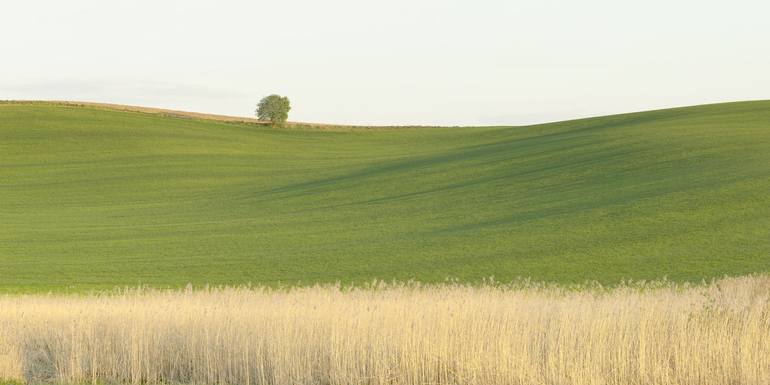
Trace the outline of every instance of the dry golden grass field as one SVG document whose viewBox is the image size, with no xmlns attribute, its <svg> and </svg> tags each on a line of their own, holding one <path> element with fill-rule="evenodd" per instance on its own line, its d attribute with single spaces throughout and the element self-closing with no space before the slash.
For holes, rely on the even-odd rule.
<svg viewBox="0 0 770 385">
<path fill-rule="evenodd" d="M 378 285 L 366 288 L 343 289 L 333 286 L 278 289 L 256 288 L 231 288 L 171 291 L 131 290 L 120 293 L 84 295 L 8 295 L 0 297 L 0 377 L 24 382 L 166 384 L 347 384 L 612 385 L 767 385 L 770 381 L 770 278 L 763 276 L 724 279 L 705 285 L 662 283 L 624 285 L 616 288 L 584 287 L 579 290 L 531 284 L 470 286 L 457 284 L 430 285 Z"/>
</svg>

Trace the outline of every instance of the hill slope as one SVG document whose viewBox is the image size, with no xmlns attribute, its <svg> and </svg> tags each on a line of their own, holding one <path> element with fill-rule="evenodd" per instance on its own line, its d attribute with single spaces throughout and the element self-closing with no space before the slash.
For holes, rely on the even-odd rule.
<svg viewBox="0 0 770 385">
<path fill-rule="evenodd" d="M 770 101 L 710 105 L 621 115 L 523 127 L 452 128 L 330 131 L 268 128 L 244 124 L 174 118 L 151 114 L 48 104 L 0 104 L 0 291 L 97 288 L 142 284 L 161 285 L 352 281 L 380 278 L 440 280 L 451 277 L 472 281 L 491 276 L 504 281 L 520 276 L 566 283 L 592 279 L 612 283 L 626 278 L 687 280 L 770 270 Z"/>
</svg>

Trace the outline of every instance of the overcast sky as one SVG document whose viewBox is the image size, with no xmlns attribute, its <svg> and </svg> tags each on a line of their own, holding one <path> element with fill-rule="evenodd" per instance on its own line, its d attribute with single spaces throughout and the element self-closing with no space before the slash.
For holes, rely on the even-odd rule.
<svg viewBox="0 0 770 385">
<path fill-rule="evenodd" d="M 713 102 L 770 98 L 770 3 L 763 1 L 656 0 L 638 1 L 608 0 L 557 1 L 539 0 L 430 0 L 186 1 L 27 0 L 4 2 L 0 8 L 0 99 L 60 99 L 109 102 L 248 116 L 262 96 L 273 93 L 289 96 L 293 106 L 289 120 L 336 123 L 484 125 L 533 123 L 612 113 Z"/>
</svg>

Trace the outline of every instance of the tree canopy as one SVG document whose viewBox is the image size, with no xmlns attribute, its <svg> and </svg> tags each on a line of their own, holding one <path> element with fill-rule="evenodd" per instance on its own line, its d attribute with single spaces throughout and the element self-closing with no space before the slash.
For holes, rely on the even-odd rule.
<svg viewBox="0 0 770 385">
<path fill-rule="evenodd" d="M 275 124 L 284 124 L 288 118 L 288 113 L 291 107 L 288 97 L 273 94 L 262 98 L 257 107 L 256 114 L 259 120 L 269 121 Z"/>
</svg>

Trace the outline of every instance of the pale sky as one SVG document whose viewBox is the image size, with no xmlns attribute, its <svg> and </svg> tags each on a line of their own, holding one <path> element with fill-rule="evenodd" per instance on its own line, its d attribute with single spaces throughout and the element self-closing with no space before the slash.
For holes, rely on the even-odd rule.
<svg viewBox="0 0 770 385">
<path fill-rule="evenodd" d="M 369 1 L 361 0 L 185 1 L 25 0 L 0 4 L 0 99 L 59 99 L 119 103 L 245 116 L 251 116 L 260 97 L 273 93 L 289 96 L 293 106 L 289 120 L 349 124 L 423 124 L 468 125 L 521 124 L 702 103 L 770 98 L 770 1 L 649 0 L 645 1 L 599 0 L 567 1 L 529 0 L 427 1 L 407 0 Z"/>
</svg>

